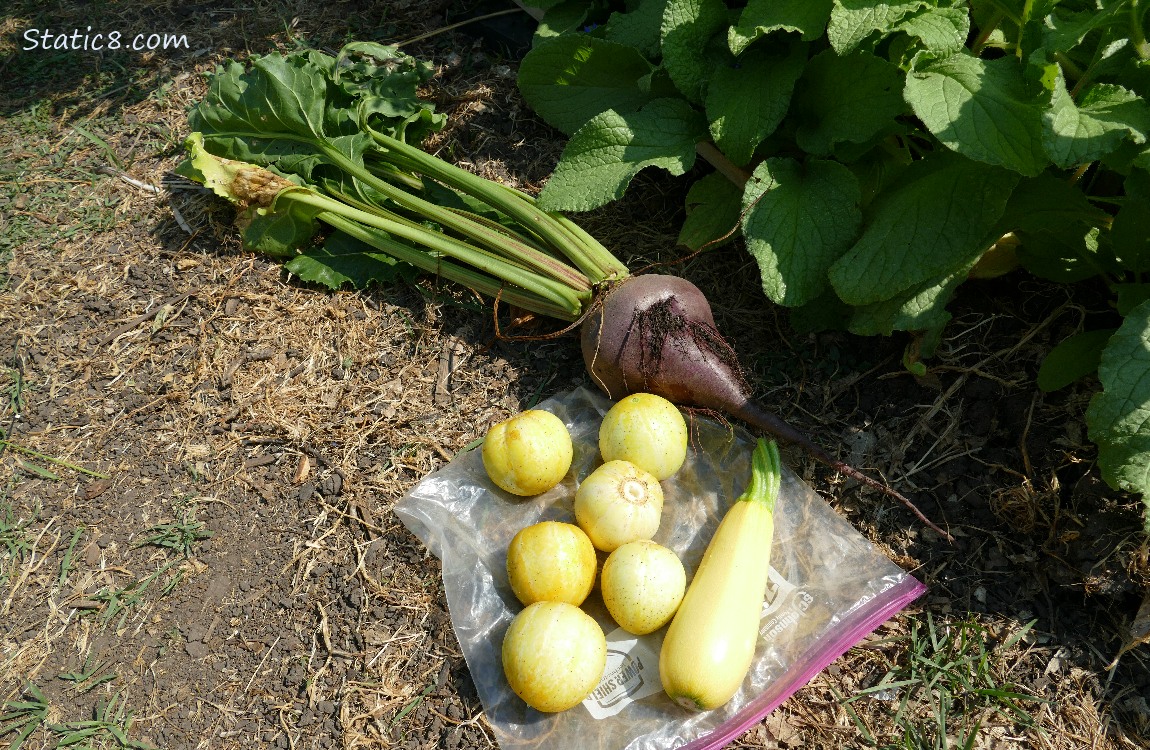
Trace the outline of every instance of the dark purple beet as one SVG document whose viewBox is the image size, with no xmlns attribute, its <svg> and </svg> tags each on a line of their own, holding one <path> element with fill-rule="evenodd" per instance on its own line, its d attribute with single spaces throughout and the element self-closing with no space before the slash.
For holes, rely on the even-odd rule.
<svg viewBox="0 0 1150 750">
<path fill-rule="evenodd" d="M 655 393 L 677 404 L 725 413 L 784 441 L 796 443 L 818 460 L 838 471 L 900 500 L 921 520 L 947 538 L 951 536 L 925 517 L 912 502 L 891 488 L 826 453 L 801 432 L 756 403 L 733 349 L 716 328 L 708 300 L 693 283 L 676 276 L 650 274 L 630 277 L 608 291 L 582 325 L 581 346 L 586 368 L 599 387 L 613 400 L 635 392 Z"/>
</svg>

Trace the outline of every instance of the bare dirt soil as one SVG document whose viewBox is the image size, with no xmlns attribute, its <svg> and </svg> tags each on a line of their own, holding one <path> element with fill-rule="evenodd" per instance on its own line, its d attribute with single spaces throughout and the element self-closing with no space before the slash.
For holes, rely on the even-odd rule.
<svg viewBox="0 0 1150 750">
<path fill-rule="evenodd" d="M 221 4 L 19 4 L 0 13 L 0 257 L 6 264 L 0 292 L 2 447 L 0 471 L 0 703 L 28 701 L 30 684 L 47 700 L 48 718 L 24 747 L 51 747 L 94 715 L 157 748 L 479 748 L 496 746 L 449 623 L 437 563 L 389 510 L 415 483 L 484 433 L 487 426 L 561 390 L 587 383 L 573 337 L 529 343 L 496 339 L 488 303 L 431 278 L 393 287 L 331 293 L 299 284 L 274 261 L 243 252 L 230 225 L 231 209 L 169 174 L 179 158 L 186 108 L 205 93 L 204 74 L 226 57 L 313 45 L 336 48 L 348 39 L 408 40 L 480 11 L 447 3 L 257 3 L 243 8 Z M 901 367 L 903 340 L 796 334 L 762 298 L 754 264 L 734 246 L 673 267 L 707 292 L 762 398 L 852 463 L 888 479 L 957 537 L 951 547 L 886 498 L 851 485 L 794 451 L 785 458 L 874 544 L 930 586 L 927 595 L 817 677 L 735 746 L 833 748 L 904 744 L 905 734 L 882 699 L 844 700 L 900 662 L 918 624 L 976 622 L 994 656 L 997 683 L 1025 694 L 1032 725 L 988 713 L 976 747 L 1144 748 L 1150 736 L 1150 679 L 1144 646 L 1113 664 L 1150 580 L 1139 502 L 1102 485 L 1082 423 L 1092 383 L 1042 396 L 1033 383 L 1040 357 L 1085 317 L 1107 314 L 1099 301 L 1018 275 L 966 286 L 930 375 L 916 380 Z M 415 41 L 404 49 L 438 63 L 430 92 L 452 124 L 427 147 L 490 178 L 536 191 L 561 152 L 562 138 L 532 117 L 513 85 L 522 30 L 505 17 Z M 622 202 L 578 220 L 635 268 L 674 259 L 682 186 L 654 174 L 641 176 Z M 191 48 L 147 53 L 21 50 L 26 29 L 88 27 L 187 33 Z M 933 703 L 911 705 L 928 725 Z"/>
</svg>

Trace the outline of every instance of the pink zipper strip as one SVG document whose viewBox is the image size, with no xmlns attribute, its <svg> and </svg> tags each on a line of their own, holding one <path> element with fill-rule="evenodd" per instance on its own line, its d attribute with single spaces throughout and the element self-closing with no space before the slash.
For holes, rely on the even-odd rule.
<svg viewBox="0 0 1150 750">
<path fill-rule="evenodd" d="M 816 646 L 808 660 L 800 662 L 781 679 L 776 682 L 776 689 L 767 691 L 754 699 L 734 716 L 707 735 L 681 746 L 681 750 L 719 750 L 770 713 L 817 674 L 926 591 L 926 586 L 909 574 L 903 580 L 850 615 L 848 628 L 836 631 L 834 638 Z"/>
</svg>

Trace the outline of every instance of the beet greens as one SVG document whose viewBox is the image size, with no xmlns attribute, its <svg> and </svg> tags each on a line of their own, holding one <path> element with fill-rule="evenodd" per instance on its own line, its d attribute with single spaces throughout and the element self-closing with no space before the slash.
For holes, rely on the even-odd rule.
<svg viewBox="0 0 1150 750">
<path fill-rule="evenodd" d="M 754 402 L 733 348 L 718 332 L 707 300 L 693 284 L 679 277 L 652 274 L 633 276 L 608 250 L 564 216 L 539 209 L 531 196 L 478 177 L 410 145 L 444 122 L 417 94 L 416 87 L 430 76 L 429 68 L 387 46 L 356 42 L 333 57 L 317 51 L 257 57 L 249 69 L 232 62 L 213 76 L 208 95 L 190 113 L 189 157 L 178 170 L 238 205 L 245 247 L 289 259 L 285 268 L 303 279 L 335 287 L 393 278 L 407 269 L 421 269 L 539 315 L 582 323 L 582 349 L 592 379 L 613 399 L 637 391 L 655 392 L 681 405 L 724 413 L 800 447 L 831 467 L 901 500 L 923 521 L 949 538 L 899 493 L 827 454 L 802 433 Z"/>
</svg>

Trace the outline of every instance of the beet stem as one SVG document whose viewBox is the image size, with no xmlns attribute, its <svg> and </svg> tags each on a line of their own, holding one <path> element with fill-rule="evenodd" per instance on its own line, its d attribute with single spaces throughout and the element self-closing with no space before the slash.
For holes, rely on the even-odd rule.
<svg viewBox="0 0 1150 750">
<path fill-rule="evenodd" d="M 826 452 L 802 432 L 768 411 L 755 401 L 748 398 L 739 409 L 733 410 L 732 415 L 780 439 L 797 445 L 817 460 L 839 472 L 898 500 L 904 505 L 920 520 L 943 537 L 950 543 L 954 543 L 954 537 L 926 517 L 911 500 L 884 483 L 874 479 Z"/>
</svg>

